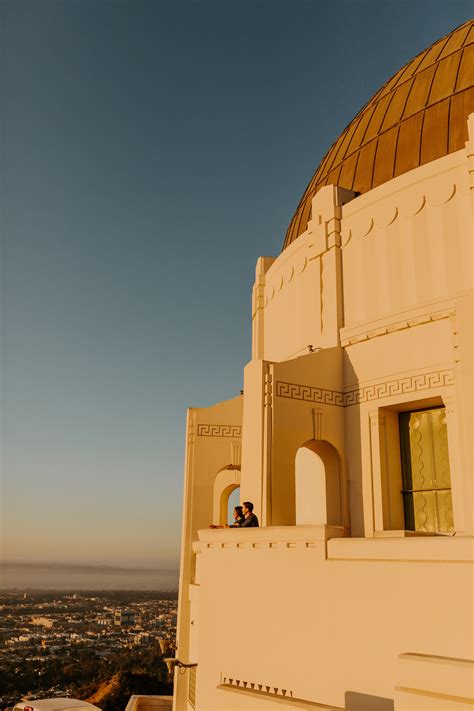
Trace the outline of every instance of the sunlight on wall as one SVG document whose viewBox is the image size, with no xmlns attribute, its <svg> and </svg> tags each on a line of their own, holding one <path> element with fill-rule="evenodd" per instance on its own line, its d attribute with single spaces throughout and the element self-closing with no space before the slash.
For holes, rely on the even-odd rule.
<svg viewBox="0 0 474 711">
<path fill-rule="evenodd" d="M 319 524 L 326 523 L 326 495 L 325 468 L 322 459 L 314 452 L 306 447 L 301 447 L 296 454 L 295 466 L 296 488 L 296 524 Z"/>
</svg>

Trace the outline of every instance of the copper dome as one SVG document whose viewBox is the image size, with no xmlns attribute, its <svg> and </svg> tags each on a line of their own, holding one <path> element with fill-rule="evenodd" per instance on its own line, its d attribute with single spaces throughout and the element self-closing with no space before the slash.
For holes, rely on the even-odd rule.
<svg viewBox="0 0 474 711">
<path fill-rule="evenodd" d="M 358 193 L 363 193 L 393 178 L 419 166 L 463 148 L 467 138 L 467 116 L 474 111 L 474 20 L 470 20 L 433 44 L 398 71 L 373 97 L 354 118 L 331 147 L 319 165 L 302 198 L 287 231 L 283 248 L 287 246 L 306 230 L 311 214 L 311 200 L 321 187 L 328 184 L 336 184 Z"/>
</svg>

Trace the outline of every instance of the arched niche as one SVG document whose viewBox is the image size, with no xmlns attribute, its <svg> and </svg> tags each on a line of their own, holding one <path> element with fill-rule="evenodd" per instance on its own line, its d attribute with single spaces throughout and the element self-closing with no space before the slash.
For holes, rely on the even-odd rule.
<svg viewBox="0 0 474 711">
<path fill-rule="evenodd" d="M 234 507 L 240 506 L 241 500 L 240 485 L 231 491 L 228 497 L 227 503 L 226 516 L 226 521 L 233 523 L 233 515 Z"/>
<path fill-rule="evenodd" d="M 213 524 L 219 525 L 223 525 L 227 522 L 228 514 L 228 503 L 231 493 L 240 486 L 240 466 L 229 465 L 218 472 L 214 480 L 213 497 Z"/>
<path fill-rule="evenodd" d="M 343 525 L 341 467 L 337 451 L 329 442 L 321 440 L 309 440 L 297 450 L 295 461 L 295 488 L 296 524 L 317 525 Z"/>
</svg>

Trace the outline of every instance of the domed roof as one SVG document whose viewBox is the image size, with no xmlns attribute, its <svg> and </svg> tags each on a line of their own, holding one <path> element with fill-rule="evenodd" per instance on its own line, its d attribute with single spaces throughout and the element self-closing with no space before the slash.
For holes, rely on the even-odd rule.
<svg viewBox="0 0 474 711">
<path fill-rule="evenodd" d="M 311 214 L 311 200 L 322 186 L 333 183 L 358 193 L 363 193 L 419 166 L 463 148 L 467 138 L 467 116 L 474 111 L 474 20 L 470 20 L 432 45 L 399 70 L 373 97 L 354 118 L 331 147 L 319 165 L 302 198 L 287 231 L 283 249 L 306 230 Z"/>
</svg>

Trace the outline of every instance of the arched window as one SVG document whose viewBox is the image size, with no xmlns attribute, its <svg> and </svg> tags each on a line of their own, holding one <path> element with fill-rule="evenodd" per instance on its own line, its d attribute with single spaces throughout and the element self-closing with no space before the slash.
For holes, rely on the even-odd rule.
<svg viewBox="0 0 474 711">
<path fill-rule="evenodd" d="M 233 523 L 233 513 L 234 507 L 240 505 L 240 485 L 230 492 L 228 497 L 227 516 L 227 523 Z"/>
<path fill-rule="evenodd" d="M 230 502 L 232 498 L 233 492 L 240 488 L 240 467 L 230 465 L 219 471 L 215 478 L 214 484 L 213 503 L 213 523 L 217 525 L 223 525 L 232 520 L 232 511 L 235 504 Z M 230 517 L 229 516 L 229 508 L 230 506 Z"/>
<path fill-rule="evenodd" d="M 335 449 L 329 442 L 323 441 L 310 440 L 297 450 L 295 464 L 295 486 L 296 524 L 325 525 L 342 525 L 342 498 L 341 475 L 338 456 Z"/>
</svg>

